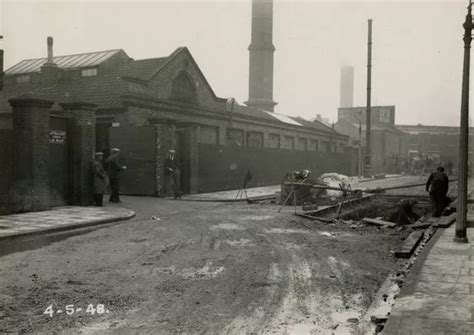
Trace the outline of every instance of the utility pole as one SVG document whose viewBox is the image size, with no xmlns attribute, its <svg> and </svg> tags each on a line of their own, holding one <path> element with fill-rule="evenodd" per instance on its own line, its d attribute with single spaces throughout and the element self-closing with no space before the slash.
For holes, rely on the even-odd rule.
<svg viewBox="0 0 474 335">
<path fill-rule="evenodd" d="M 463 26 L 465 31 L 464 38 L 464 54 L 463 73 L 462 90 L 460 128 L 459 146 L 458 185 L 458 199 L 457 216 L 454 241 L 461 243 L 468 243 L 466 222 L 467 216 L 467 194 L 468 172 L 468 154 L 469 146 L 468 142 L 469 130 L 468 126 L 469 120 L 469 87 L 470 65 L 470 52 L 472 37 L 471 33 L 473 28 L 472 15 L 472 4 L 470 0 L 466 17 Z"/>
<path fill-rule="evenodd" d="M 4 50 L 2 49 L 0 49 L 0 91 L 4 90 L 3 89 L 3 85 L 4 67 Z M 4 36 L 0 35 L 0 39 L 3 39 L 3 37 Z"/>
<path fill-rule="evenodd" d="M 367 73 L 367 95 L 366 118 L 366 147 L 365 166 L 364 177 L 371 177 L 372 173 L 371 168 L 371 78 L 372 56 L 372 19 L 368 19 L 368 50 Z"/>
</svg>

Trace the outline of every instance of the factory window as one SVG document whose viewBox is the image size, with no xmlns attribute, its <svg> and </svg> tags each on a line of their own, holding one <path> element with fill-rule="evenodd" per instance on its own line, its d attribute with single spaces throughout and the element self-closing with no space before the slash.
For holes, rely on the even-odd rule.
<svg viewBox="0 0 474 335">
<path fill-rule="evenodd" d="M 259 132 L 248 132 L 247 135 L 247 146 L 250 147 L 263 147 L 263 133 Z"/>
<path fill-rule="evenodd" d="M 208 144 L 217 144 L 218 140 L 218 129 L 217 127 L 205 126 L 200 126 L 199 137 L 199 143 Z"/>
<path fill-rule="evenodd" d="M 318 140 L 312 139 L 310 139 L 309 148 L 307 148 L 311 151 L 318 151 Z"/>
<path fill-rule="evenodd" d="M 87 77 L 96 76 L 97 74 L 97 69 L 95 68 L 85 68 L 87 69 L 82 69 L 82 71 L 81 73 L 83 77 Z"/>
<path fill-rule="evenodd" d="M 307 151 L 307 139 L 305 138 L 298 138 L 298 144 L 296 149 L 299 150 L 303 151 Z"/>
<path fill-rule="evenodd" d="M 268 147 L 272 148 L 276 148 L 276 149 L 280 148 L 280 135 L 278 134 L 269 134 L 268 145 Z"/>
<path fill-rule="evenodd" d="M 19 83 L 29 83 L 30 81 L 30 76 L 28 75 L 20 75 L 16 77 L 16 82 Z"/>
<path fill-rule="evenodd" d="M 188 102 L 197 102 L 197 95 L 196 88 L 194 82 L 190 76 L 190 75 L 183 71 L 181 71 L 173 81 L 172 83 L 171 98 L 177 100 Z"/>
<path fill-rule="evenodd" d="M 227 132 L 227 143 L 232 145 L 243 146 L 244 144 L 244 131 L 239 129 L 229 129 L 228 127 Z"/>
<path fill-rule="evenodd" d="M 284 136 L 284 142 L 282 148 L 287 149 L 295 150 L 295 142 L 294 137 L 290 136 Z"/>
</svg>

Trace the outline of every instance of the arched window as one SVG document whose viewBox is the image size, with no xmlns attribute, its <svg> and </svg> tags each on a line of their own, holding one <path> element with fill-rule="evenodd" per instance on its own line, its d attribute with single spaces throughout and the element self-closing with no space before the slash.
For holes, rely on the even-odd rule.
<svg viewBox="0 0 474 335">
<path fill-rule="evenodd" d="M 195 85 L 193 81 L 187 73 L 182 70 L 173 81 L 172 83 L 171 98 L 175 100 L 194 103 L 197 102 L 197 96 L 196 89 Z"/>
</svg>

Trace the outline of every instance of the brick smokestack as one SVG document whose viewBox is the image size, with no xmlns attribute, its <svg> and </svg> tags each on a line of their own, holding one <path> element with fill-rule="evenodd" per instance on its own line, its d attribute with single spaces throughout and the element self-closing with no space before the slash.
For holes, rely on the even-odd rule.
<svg viewBox="0 0 474 335">
<path fill-rule="evenodd" d="M 340 91 L 340 107 L 353 107 L 354 87 L 354 67 L 350 66 L 345 66 L 341 68 Z"/>
<path fill-rule="evenodd" d="M 49 36 L 48 38 L 47 36 L 47 63 L 44 65 L 48 64 L 46 65 L 58 66 L 54 63 L 53 58 L 53 37 Z"/>
<path fill-rule="evenodd" d="M 275 49 L 272 42 L 273 18 L 273 0 L 252 0 L 252 22 L 251 43 L 248 49 L 249 51 L 249 98 L 246 104 L 251 107 L 255 107 L 274 112 L 274 107 L 277 103 L 273 101 L 273 56 Z"/>
</svg>

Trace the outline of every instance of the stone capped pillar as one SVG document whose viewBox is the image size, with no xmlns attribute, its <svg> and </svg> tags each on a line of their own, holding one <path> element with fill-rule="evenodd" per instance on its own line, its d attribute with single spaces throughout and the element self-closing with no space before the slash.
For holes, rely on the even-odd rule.
<svg viewBox="0 0 474 335">
<path fill-rule="evenodd" d="M 156 128 L 156 180 L 155 184 L 156 188 L 156 195 L 162 197 L 166 197 L 165 190 L 165 179 L 164 162 L 168 154 L 168 150 L 172 149 L 178 150 L 175 146 L 176 142 L 175 138 L 175 134 L 176 126 L 173 120 L 165 119 L 159 119 L 157 120 L 152 120 Z M 178 151 L 178 156 L 180 154 Z"/>
<path fill-rule="evenodd" d="M 36 211 L 47 210 L 51 207 L 50 188 L 49 169 L 48 165 L 49 161 L 49 111 L 54 102 L 45 100 L 28 95 L 24 95 L 16 98 L 10 99 L 9 102 L 13 109 L 13 124 L 14 178 L 10 193 L 11 208 L 15 212 Z"/>
<path fill-rule="evenodd" d="M 92 167 L 92 163 L 94 158 L 95 142 L 96 109 L 98 105 L 82 102 L 71 102 L 60 104 L 64 111 L 65 115 L 70 118 L 70 156 L 71 188 L 70 192 L 71 196 L 71 204 L 76 205 L 85 206 L 94 204 L 93 174 Z"/>
</svg>

